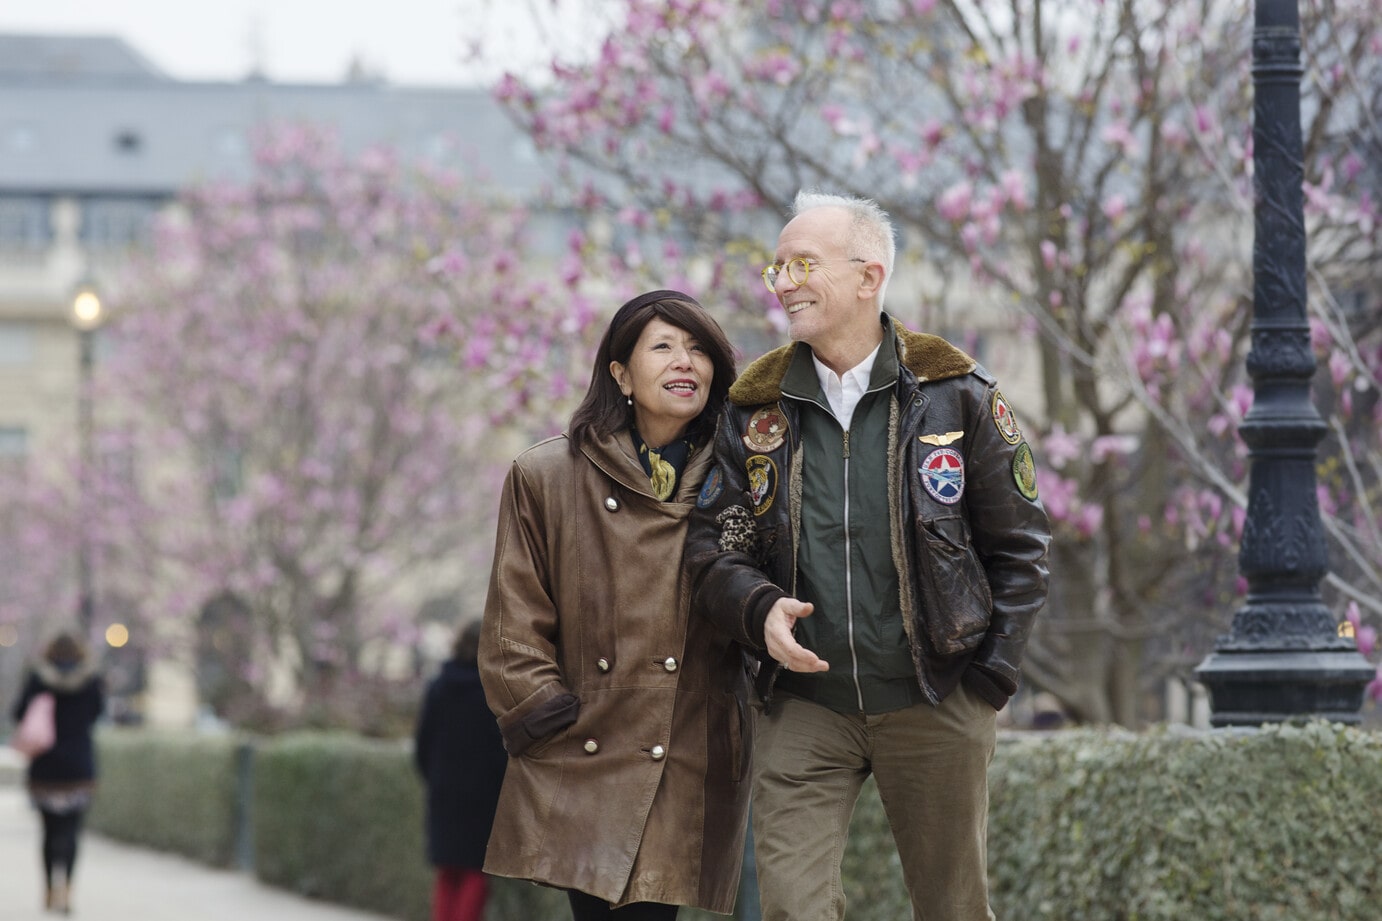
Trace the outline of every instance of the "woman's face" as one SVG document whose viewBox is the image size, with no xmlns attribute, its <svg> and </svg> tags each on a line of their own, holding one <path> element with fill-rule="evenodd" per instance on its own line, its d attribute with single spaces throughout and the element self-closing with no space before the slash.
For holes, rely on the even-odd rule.
<svg viewBox="0 0 1382 921">
<path fill-rule="evenodd" d="M 680 436 L 706 406 L 715 370 L 710 356 L 698 341 L 688 332 L 655 316 L 643 329 L 626 364 L 614 360 L 610 365 L 610 371 L 623 393 L 632 399 L 636 427 L 649 447 L 659 448 Z"/>
</svg>

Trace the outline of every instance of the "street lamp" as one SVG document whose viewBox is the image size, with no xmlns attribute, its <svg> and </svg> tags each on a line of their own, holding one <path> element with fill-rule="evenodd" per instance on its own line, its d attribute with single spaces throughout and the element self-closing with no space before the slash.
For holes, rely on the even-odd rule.
<svg viewBox="0 0 1382 921">
<path fill-rule="evenodd" d="M 1319 717 L 1346 723 L 1359 723 L 1364 688 L 1374 673 L 1351 639 L 1339 635 L 1336 618 L 1323 603 L 1317 586 L 1327 571 L 1326 548 L 1316 494 L 1316 448 L 1327 428 L 1311 401 L 1310 388 L 1315 369 L 1306 314 L 1306 233 L 1303 215 L 1303 145 L 1300 121 L 1301 39 L 1297 0 L 1257 0 L 1253 42 L 1255 238 L 1253 254 L 1254 301 L 1247 369 L 1254 383 L 1254 402 L 1239 431 L 1250 450 L 1249 501 L 1238 566 L 1248 585 L 1246 604 L 1235 613 L 1230 631 L 1195 672 L 1211 696 L 1211 724 L 1218 726 L 1251 725 Z"/>
<path fill-rule="evenodd" d="M 83 632 L 89 634 L 94 620 L 94 597 L 91 547 L 90 543 L 91 499 L 90 477 L 94 469 L 93 446 L 93 399 L 92 376 L 94 361 L 94 340 L 96 331 L 103 320 L 103 306 L 95 286 L 84 282 L 75 292 L 71 305 L 71 320 L 79 335 L 78 430 L 79 444 L 79 503 L 81 518 L 77 554 L 77 569 L 79 586 L 78 619 Z"/>
</svg>

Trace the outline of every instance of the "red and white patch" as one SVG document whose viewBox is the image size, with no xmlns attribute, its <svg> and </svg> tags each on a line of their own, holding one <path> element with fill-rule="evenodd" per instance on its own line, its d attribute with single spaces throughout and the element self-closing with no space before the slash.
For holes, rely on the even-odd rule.
<svg viewBox="0 0 1382 921">
<path fill-rule="evenodd" d="M 748 422 L 742 441 L 750 451 L 764 453 L 774 451 L 784 443 L 788 429 L 787 421 L 782 413 L 774 406 L 765 406 L 756 411 Z"/>
<path fill-rule="evenodd" d="M 1000 435 L 1007 443 L 1016 445 L 1023 438 L 1013 410 L 1000 391 L 995 391 L 992 401 L 992 414 L 995 425 Z"/>
<path fill-rule="evenodd" d="M 948 448 L 940 448 L 927 455 L 920 465 L 919 471 L 923 485 L 929 495 L 938 502 L 948 505 L 953 505 L 959 502 L 963 495 L 965 482 L 964 462 L 962 456 L 955 450 Z"/>
</svg>

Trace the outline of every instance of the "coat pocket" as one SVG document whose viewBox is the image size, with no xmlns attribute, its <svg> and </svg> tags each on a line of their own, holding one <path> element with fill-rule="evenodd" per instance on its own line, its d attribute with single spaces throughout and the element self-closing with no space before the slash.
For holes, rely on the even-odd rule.
<svg viewBox="0 0 1382 921">
<path fill-rule="evenodd" d="M 919 571 L 925 574 L 920 588 L 925 602 L 920 613 L 921 628 L 936 655 L 951 656 L 971 652 L 980 645 L 988 629 L 992 612 L 992 596 L 985 572 L 969 540 L 968 525 L 962 517 L 953 516 L 922 522 L 922 564 Z"/>
</svg>

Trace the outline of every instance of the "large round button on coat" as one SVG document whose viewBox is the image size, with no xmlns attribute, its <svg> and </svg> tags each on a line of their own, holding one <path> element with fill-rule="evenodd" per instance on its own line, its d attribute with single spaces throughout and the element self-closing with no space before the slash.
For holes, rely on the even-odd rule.
<svg viewBox="0 0 1382 921">
<path fill-rule="evenodd" d="M 663 663 L 663 667 L 668 672 L 675 672 L 678 667 L 678 661 L 673 657 L 667 657 Z"/>
<path fill-rule="evenodd" d="M 585 740 L 583 747 L 588 754 L 593 754 L 599 751 L 599 744 L 597 740 L 593 738 L 589 738 Z"/>
<path fill-rule="evenodd" d="M 653 760 L 661 760 L 665 757 L 666 751 L 662 745 L 656 745 L 651 749 L 650 753 Z"/>
<path fill-rule="evenodd" d="M 596 663 L 597 669 L 602 673 L 610 671 L 610 664 L 607 658 L 601 656 Z"/>
<path fill-rule="evenodd" d="M 611 512 L 618 511 L 619 506 L 618 500 L 613 497 L 609 497 L 604 500 L 604 504 L 607 510 Z"/>
</svg>

